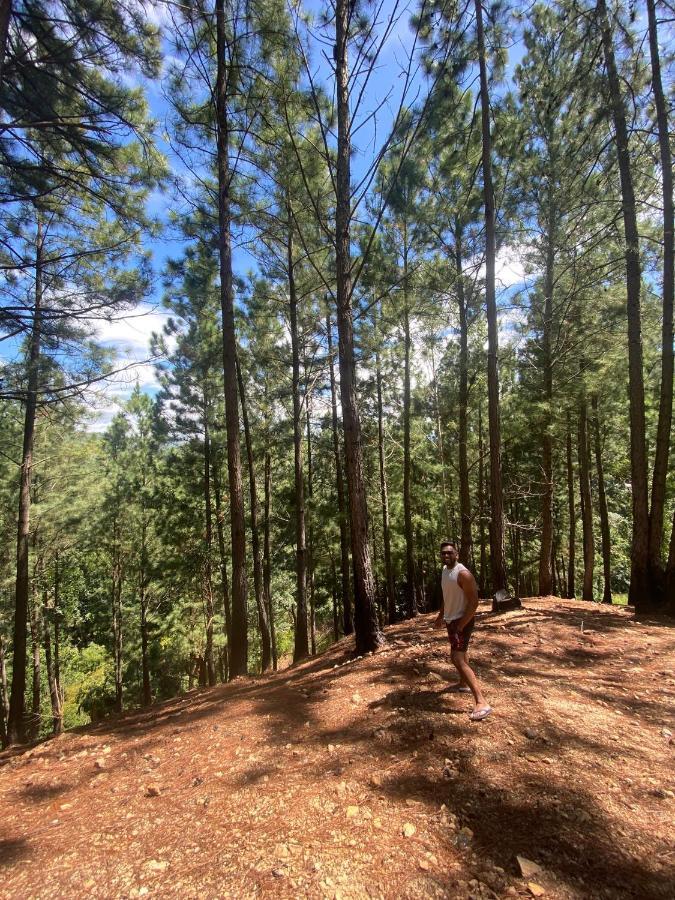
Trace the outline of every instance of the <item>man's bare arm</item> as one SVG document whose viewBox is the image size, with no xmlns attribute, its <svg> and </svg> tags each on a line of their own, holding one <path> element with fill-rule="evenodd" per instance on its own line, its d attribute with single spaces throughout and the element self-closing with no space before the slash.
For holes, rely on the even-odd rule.
<svg viewBox="0 0 675 900">
<path fill-rule="evenodd" d="M 457 582 L 462 589 L 467 600 L 467 607 L 464 614 L 457 624 L 457 628 L 461 630 L 473 619 L 479 602 L 477 586 L 475 579 L 470 571 L 465 570 L 458 573 Z"/>
</svg>

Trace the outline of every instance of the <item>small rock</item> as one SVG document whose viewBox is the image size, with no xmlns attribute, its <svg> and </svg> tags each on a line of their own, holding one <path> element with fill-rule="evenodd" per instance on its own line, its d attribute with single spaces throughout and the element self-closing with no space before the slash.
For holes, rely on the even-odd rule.
<svg viewBox="0 0 675 900">
<path fill-rule="evenodd" d="M 102 757 L 100 757 L 95 760 L 94 764 L 94 768 L 100 771 L 106 768 L 106 760 Z"/>
<path fill-rule="evenodd" d="M 192 782 L 192 786 L 198 786 L 202 784 L 203 784 L 204 780 L 203 778 L 198 776 L 194 778 Z"/>
<path fill-rule="evenodd" d="M 428 871 L 430 868 L 430 864 L 427 860 L 423 859 L 421 859 L 418 863 L 420 869 L 424 871 Z"/>
<path fill-rule="evenodd" d="M 378 829 L 382 829 L 382 822 L 380 818 L 376 816 L 373 820 L 373 826 Z"/>
<path fill-rule="evenodd" d="M 273 876 L 278 877 L 276 878 L 284 877 L 285 873 L 283 869 L 281 868 L 274 868 L 272 871 Z"/>
<path fill-rule="evenodd" d="M 275 846 L 274 854 L 275 856 L 282 859 L 290 857 L 290 851 L 287 845 L 283 844 L 279 844 Z"/>
<path fill-rule="evenodd" d="M 416 827 L 411 823 L 404 823 L 402 830 L 403 835 L 407 838 L 412 837 L 416 832 Z"/>
<path fill-rule="evenodd" d="M 524 734 L 527 738 L 531 740 L 535 740 L 537 737 L 537 733 L 534 729 L 530 728 L 526 728 L 525 730 L 524 728 Z"/>
<path fill-rule="evenodd" d="M 661 735 L 666 738 L 670 738 L 674 735 L 670 729 L 664 727 L 661 732 Z"/>
<path fill-rule="evenodd" d="M 346 812 L 347 818 L 354 818 L 358 816 L 360 811 L 358 806 L 354 805 L 347 806 Z"/>
<path fill-rule="evenodd" d="M 370 782 L 371 786 L 378 788 L 382 786 L 382 778 L 379 774 L 374 774 L 370 776 Z"/>
<path fill-rule="evenodd" d="M 145 787 L 145 796 L 150 797 L 158 797 L 161 793 L 161 788 L 155 784 L 151 784 Z"/>
<path fill-rule="evenodd" d="M 149 860 L 146 864 L 146 868 L 150 869 L 151 871 L 158 872 L 164 872 L 168 867 L 168 862 L 166 861 Z"/>
<path fill-rule="evenodd" d="M 533 882 L 528 882 L 527 886 L 532 896 L 537 897 L 541 897 L 545 895 L 545 889 L 537 883 Z"/>
<path fill-rule="evenodd" d="M 516 861 L 517 861 L 521 876 L 525 878 L 531 878 L 532 876 L 541 872 L 541 867 L 536 863 L 522 856 L 516 856 Z"/>
<path fill-rule="evenodd" d="M 361 695 L 357 692 L 352 695 L 351 700 L 352 704 L 357 704 L 361 703 L 363 698 L 362 699 Z"/>
</svg>

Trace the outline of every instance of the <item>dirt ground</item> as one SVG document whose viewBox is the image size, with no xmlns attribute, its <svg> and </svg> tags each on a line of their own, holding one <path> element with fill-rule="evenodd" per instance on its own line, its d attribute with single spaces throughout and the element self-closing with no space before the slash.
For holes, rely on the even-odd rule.
<svg viewBox="0 0 675 900">
<path fill-rule="evenodd" d="M 525 601 L 523 609 L 495 617 L 482 605 L 470 655 L 495 713 L 481 724 L 469 722 L 470 697 L 446 691 L 452 676 L 446 633 L 431 630 L 432 615 L 387 628 L 388 645 L 376 654 L 352 660 L 347 638 L 319 658 L 291 670 L 189 694 L 146 711 L 65 735 L 22 752 L 0 754 L 0 897 L 7 898 L 95 897 L 276 898 L 485 898 L 517 896 L 675 898 L 675 630 L 660 622 L 640 623 L 626 610 L 544 597 Z"/>
</svg>

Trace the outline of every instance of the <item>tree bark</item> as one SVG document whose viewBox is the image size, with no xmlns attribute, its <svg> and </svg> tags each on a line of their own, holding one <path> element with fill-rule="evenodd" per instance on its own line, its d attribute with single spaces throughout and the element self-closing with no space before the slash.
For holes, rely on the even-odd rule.
<svg viewBox="0 0 675 900">
<path fill-rule="evenodd" d="M 639 613 L 650 606 L 651 599 L 649 576 L 649 525 L 644 403 L 643 361 L 641 331 L 641 270 L 636 209 L 624 102 L 615 60 L 612 33 L 605 0 L 598 0 L 597 8 L 600 24 L 615 133 L 621 187 L 625 245 L 629 379 L 629 413 L 631 442 L 630 446 L 633 520 L 629 601 Z"/>
<path fill-rule="evenodd" d="M 314 551 L 312 514 L 313 492 L 313 473 L 312 456 L 309 385 L 305 383 L 306 410 L 307 469 L 307 497 L 308 501 L 307 518 L 308 537 L 307 560 L 307 568 L 309 599 L 309 618 L 311 655 L 316 656 L 315 590 L 314 571 Z"/>
<path fill-rule="evenodd" d="M 302 445 L 302 400 L 300 394 L 300 359 L 297 308 L 298 304 L 294 273 L 293 236 L 289 226 L 287 240 L 287 262 L 292 363 L 293 440 L 294 446 L 294 489 L 295 511 L 296 553 L 296 606 L 295 635 L 293 661 L 298 662 L 309 656 L 309 647 L 307 621 L 307 564 L 306 531 Z M 289 211 L 288 220 L 290 224 L 291 215 Z"/>
<path fill-rule="evenodd" d="M 238 396 L 236 366 L 237 347 L 235 330 L 231 240 L 231 219 L 229 145 L 228 95 L 230 88 L 229 80 L 234 77 L 235 66 L 228 69 L 226 57 L 227 45 L 225 14 L 225 0 L 216 0 L 217 73 L 216 94 L 218 200 L 219 234 L 220 297 L 222 320 L 223 368 L 226 423 L 232 561 L 231 639 L 229 651 L 229 674 L 231 678 L 246 674 L 248 661 L 248 629 L 245 545 L 245 524 L 239 429 Z"/>
<path fill-rule="evenodd" d="M 204 580 L 206 616 L 206 635 L 205 658 L 209 686 L 214 686 L 216 682 L 216 671 L 213 650 L 213 633 L 214 611 L 211 558 L 212 540 L 212 513 L 210 467 L 211 450 L 208 417 L 208 407 L 205 396 L 204 409 L 204 511 L 205 515 Z"/>
<path fill-rule="evenodd" d="M 44 640 L 45 660 L 52 712 L 52 731 L 54 735 L 60 734 L 63 729 L 63 722 L 60 693 L 53 660 L 49 615 L 43 615 L 44 629 Z"/>
<path fill-rule="evenodd" d="M 34 577 L 34 584 L 32 590 L 32 601 L 30 611 L 31 650 L 32 659 L 31 700 L 31 712 L 30 717 L 29 740 L 33 741 L 37 740 L 40 734 L 41 722 L 41 659 L 40 652 L 43 635 L 43 625 L 41 604 L 37 594 Z"/>
<path fill-rule="evenodd" d="M 4 749 L 7 745 L 7 720 L 9 709 L 9 705 L 7 685 L 6 660 L 4 639 L 0 634 L 0 745 Z"/>
<path fill-rule="evenodd" d="M 263 567 L 260 542 L 259 523 L 259 509 L 254 458 L 245 389 L 239 361 L 237 358 L 236 364 L 245 440 L 249 473 L 250 509 L 253 561 L 254 589 L 258 620 L 261 637 L 261 667 L 263 672 L 269 671 L 271 664 L 271 644 L 269 622 L 267 612 L 263 598 Z"/>
<path fill-rule="evenodd" d="M 472 515 L 469 478 L 468 453 L 468 414 L 469 398 L 468 375 L 468 319 L 463 270 L 463 252 L 461 224 L 457 221 L 455 227 L 455 257 L 454 261 L 457 280 L 457 295 L 459 319 L 459 391 L 458 400 L 459 404 L 458 427 L 458 466 L 461 533 L 460 538 L 459 559 L 461 563 L 468 566 L 472 555 L 472 533 L 471 529 Z"/>
<path fill-rule="evenodd" d="M 593 593 L 594 563 L 595 557 L 589 463 L 589 450 L 587 432 L 587 405 L 585 399 L 581 401 L 579 413 L 578 448 L 583 540 L 584 564 L 582 596 L 583 600 L 590 601 L 594 599 Z"/>
<path fill-rule="evenodd" d="M 271 591 L 271 559 L 270 548 L 272 483 L 271 478 L 271 454 L 267 449 L 265 453 L 264 474 L 265 483 L 264 498 L 264 526 L 263 549 L 263 598 L 268 614 L 272 662 L 273 671 L 277 671 L 278 663 L 275 622 Z"/>
<path fill-rule="evenodd" d="M 485 487 L 484 464 L 484 452 L 482 418 L 482 406 L 479 404 L 478 413 L 479 447 L 479 528 L 480 552 L 479 587 L 481 596 L 485 597 L 487 593 L 487 560 L 485 526 Z"/>
<path fill-rule="evenodd" d="M 149 657 L 149 634 L 148 611 L 149 598 L 147 590 L 148 583 L 147 578 L 147 524 L 144 519 L 141 526 L 141 560 L 139 572 L 140 620 L 141 644 L 142 692 L 142 704 L 146 707 L 152 703 Z"/>
<path fill-rule="evenodd" d="M 663 598 L 664 576 L 662 556 L 664 511 L 672 418 L 673 386 L 673 306 L 675 289 L 674 276 L 675 255 L 674 234 L 673 178 L 667 106 L 662 83 L 655 4 L 655 0 L 647 0 L 652 78 L 652 85 L 657 118 L 662 180 L 663 210 L 663 297 L 661 383 L 656 445 L 652 483 L 649 528 L 650 584 L 656 602 Z"/>
<path fill-rule="evenodd" d="M 597 395 L 593 395 L 592 402 L 595 458 L 598 483 L 598 505 L 600 517 L 604 584 L 603 589 L 603 603 L 612 604 L 611 579 L 611 543 L 602 458 Z"/>
<path fill-rule="evenodd" d="M 403 246 L 403 320 L 404 342 L 403 405 L 403 497 L 406 579 L 406 613 L 408 618 L 413 618 L 418 614 L 416 591 L 416 580 L 411 489 L 412 468 L 411 455 L 411 343 L 408 280 L 408 270 L 407 223 L 404 223 Z"/>
<path fill-rule="evenodd" d="M 224 515 L 222 506 L 220 472 L 218 464 L 214 453 L 213 468 L 214 497 L 216 510 L 216 527 L 220 561 L 221 565 L 221 579 L 222 599 L 225 629 L 225 635 L 227 643 L 225 662 L 226 673 L 225 678 L 230 679 L 230 651 L 232 639 L 232 621 L 227 570 L 227 557 L 224 533 Z"/>
<path fill-rule="evenodd" d="M 552 505 L 553 501 L 553 443 L 551 434 L 553 391 L 552 328 L 555 251 L 555 228 L 556 212 L 552 201 L 550 200 L 548 214 L 545 283 L 544 318 L 542 336 L 543 397 L 544 401 L 545 419 L 541 424 L 543 489 L 542 496 L 542 532 L 539 561 L 539 579 L 538 592 L 540 596 L 549 596 L 552 592 L 553 571 L 552 566 L 553 519 Z"/>
<path fill-rule="evenodd" d="M 35 303 L 28 355 L 27 377 L 28 385 L 26 394 L 22 457 L 20 480 L 17 538 L 17 554 L 12 679 L 7 731 L 7 739 L 9 744 L 23 741 L 25 736 L 25 706 L 27 627 L 29 588 L 30 498 L 32 478 L 33 451 L 39 375 L 42 319 L 43 265 L 43 241 L 41 220 L 38 215 L 36 243 L 35 280 Z"/>
<path fill-rule="evenodd" d="M 495 286 L 496 244 L 495 204 L 492 177 L 490 118 L 487 68 L 481 0 L 475 0 L 476 29 L 479 59 L 482 133 L 482 160 L 486 232 L 486 298 L 488 333 L 488 406 L 490 453 L 490 486 L 491 508 L 490 537 L 490 555 L 493 592 L 505 588 L 507 582 L 504 543 L 504 523 L 503 504 L 498 356 L 498 325 Z"/>
<path fill-rule="evenodd" d="M 569 409 L 567 415 L 567 423 L 566 446 L 568 503 L 569 531 L 568 569 L 567 574 L 567 597 L 571 599 L 575 597 L 575 562 L 576 540 L 576 522 L 574 480 L 572 445 L 572 435 Z"/>
<path fill-rule="evenodd" d="M 353 633 L 353 621 L 350 585 L 350 570 L 347 513 L 345 506 L 345 494 L 338 426 L 337 403 L 337 393 L 332 346 L 332 326 L 329 313 L 326 320 L 331 394 L 333 448 L 336 472 L 337 509 L 339 518 L 341 561 L 341 582 L 344 635 Z"/>
<path fill-rule="evenodd" d="M 375 352 L 376 368 L 377 399 L 378 417 L 378 447 L 383 536 L 384 562 L 387 599 L 387 615 L 389 624 L 393 624 L 397 619 L 396 599 L 393 566 L 391 556 L 391 545 L 388 498 L 384 443 L 383 402 L 382 393 L 382 378 L 379 349 Z"/>
</svg>

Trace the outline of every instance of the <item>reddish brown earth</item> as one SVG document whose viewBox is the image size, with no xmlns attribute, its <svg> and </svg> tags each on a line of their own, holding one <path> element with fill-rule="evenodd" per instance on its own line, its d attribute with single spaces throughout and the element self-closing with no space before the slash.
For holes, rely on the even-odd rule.
<svg viewBox="0 0 675 900">
<path fill-rule="evenodd" d="M 349 639 L 302 667 L 197 693 L 0 758 L 0 896 L 10 898 L 86 897 L 481 898 L 518 896 L 671 898 L 675 896 L 674 630 L 659 622 L 636 623 L 628 611 L 548 598 L 525 601 L 525 609 L 500 616 L 481 611 L 471 654 L 495 711 L 483 724 L 469 722 L 470 697 L 446 693 L 451 671 L 445 633 L 431 630 L 431 615 L 387 629 L 388 647 L 374 655 L 351 661 Z M 522 877 L 517 855 L 540 867 Z"/>
</svg>

